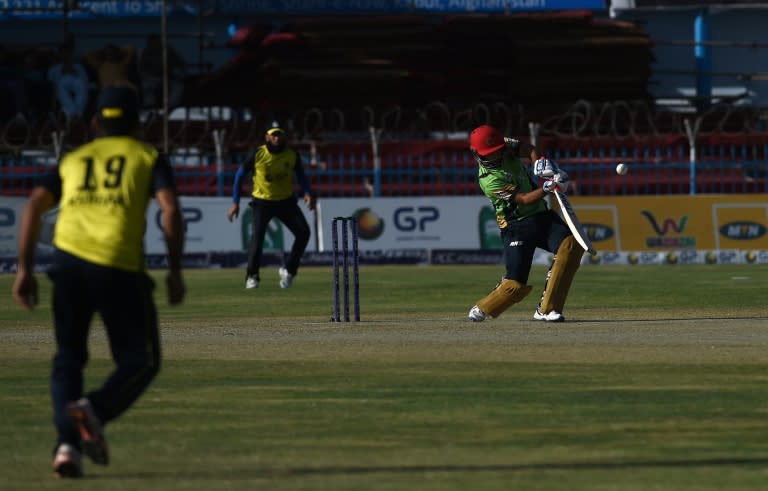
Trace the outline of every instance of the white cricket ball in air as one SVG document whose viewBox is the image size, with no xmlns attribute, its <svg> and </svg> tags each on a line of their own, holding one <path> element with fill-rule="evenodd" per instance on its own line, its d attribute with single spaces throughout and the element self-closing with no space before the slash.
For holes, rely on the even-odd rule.
<svg viewBox="0 0 768 491">
<path fill-rule="evenodd" d="M 616 173 L 620 175 L 625 175 L 628 171 L 628 167 L 627 165 L 623 163 L 619 163 L 616 167 Z"/>
</svg>

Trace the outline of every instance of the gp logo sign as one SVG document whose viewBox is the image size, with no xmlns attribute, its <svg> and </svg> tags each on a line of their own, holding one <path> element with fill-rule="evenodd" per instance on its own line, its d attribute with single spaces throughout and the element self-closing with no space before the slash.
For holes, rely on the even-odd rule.
<svg viewBox="0 0 768 491">
<path fill-rule="evenodd" d="M 425 232 L 428 224 L 437 221 L 440 216 L 440 212 L 436 207 L 426 206 L 421 206 L 417 207 L 401 207 L 394 210 L 394 224 L 396 229 L 403 232 Z"/>
<path fill-rule="evenodd" d="M 10 227 L 16 225 L 16 216 L 15 212 L 12 208 L 8 208 L 2 207 L 0 210 L 0 227 Z"/>
<path fill-rule="evenodd" d="M 192 207 L 182 207 L 182 218 L 184 226 L 184 231 L 187 232 L 189 223 L 194 223 L 202 221 L 203 213 L 200 208 Z M 162 214 L 161 210 L 157 210 L 155 217 L 155 222 L 158 228 L 162 230 Z"/>
</svg>

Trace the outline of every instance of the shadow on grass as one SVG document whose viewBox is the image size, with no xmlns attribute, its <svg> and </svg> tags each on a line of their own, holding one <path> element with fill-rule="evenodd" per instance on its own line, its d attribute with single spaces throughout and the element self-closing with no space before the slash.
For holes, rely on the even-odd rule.
<svg viewBox="0 0 768 491">
<path fill-rule="evenodd" d="M 631 318 L 587 319 L 585 318 L 571 319 L 566 320 L 568 324 L 583 323 L 608 323 L 627 322 L 644 323 L 682 322 L 717 321 L 745 321 L 768 320 L 767 316 L 744 316 L 740 317 L 658 317 L 643 319 Z M 539 323 L 542 321 L 532 321 L 530 322 Z"/>
<path fill-rule="evenodd" d="M 656 461 L 652 460 L 617 462 L 575 462 L 478 465 L 369 466 L 348 466 L 265 468 L 242 471 L 230 469 L 220 471 L 211 468 L 207 471 L 198 470 L 175 472 L 142 472 L 135 474 L 115 474 L 88 476 L 87 479 L 92 480 L 121 478 L 126 479 L 220 479 L 233 480 L 283 478 L 310 476 L 333 476 L 379 474 L 459 473 L 510 472 L 545 471 L 576 471 L 681 468 L 744 466 L 768 466 L 768 458 L 715 458 L 701 459 Z"/>
</svg>

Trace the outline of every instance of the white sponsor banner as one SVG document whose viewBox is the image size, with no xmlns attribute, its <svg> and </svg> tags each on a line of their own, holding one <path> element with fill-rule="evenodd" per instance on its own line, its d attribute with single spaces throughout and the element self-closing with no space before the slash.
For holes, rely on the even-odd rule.
<svg viewBox="0 0 768 491">
<path fill-rule="evenodd" d="M 205 198 L 181 197 L 180 201 L 186 233 L 185 252 L 192 253 L 219 251 L 235 251 L 244 250 L 241 234 L 243 216 L 249 216 L 249 207 L 245 204 L 241 206 L 240 217 L 231 223 L 227 220 L 226 213 L 232 199 L 224 198 Z M 17 255 L 17 242 L 19 222 L 27 198 L 0 198 L 0 257 L 12 257 Z M 145 246 L 147 254 L 164 254 L 166 249 L 160 225 L 160 215 L 159 208 L 153 199 L 147 209 L 147 225 L 145 237 Z M 37 253 L 45 254 L 51 252 L 52 238 L 57 212 L 56 208 L 43 216 Z M 265 249 L 271 249 L 271 242 L 267 241 Z"/>
<path fill-rule="evenodd" d="M 231 222 L 227 219 L 227 211 L 232 203 L 231 198 L 189 197 L 180 197 L 180 201 L 185 229 L 185 253 L 195 253 L 247 251 L 251 235 L 251 209 L 247 198 L 241 199 L 239 216 Z M 145 238 L 146 252 L 150 254 L 165 253 L 165 245 L 160 224 L 160 213 L 158 205 L 153 201 L 148 209 L 147 216 L 147 230 Z M 268 226 L 264 247 L 264 251 L 288 251 L 293 243 L 293 235 L 278 219 L 273 219 Z M 314 237 L 316 236 L 314 215 L 301 200 L 299 204 L 311 228 L 311 239 L 306 251 L 316 250 Z"/>
<path fill-rule="evenodd" d="M 428 198 L 345 198 L 320 200 L 317 218 L 301 201 L 300 205 L 313 233 L 307 251 L 331 251 L 331 221 L 334 216 L 356 216 L 359 222 L 359 246 L 361 250 L 420 249 L 444 248 L 467 249 L 488 248 L 499 244 L 488 244 L 498 240 L 499 233 L 486 199 L 482 197 L 434 197 Z M 250 239 L 250 208 L 246 199 L 241 200 L 240 216 L 230 223 L 225 216 L 231 203 L 231 198 L 180 197 L 186 235 L 185 252 L 192 253 L 246 250 Z M 0 256 L 16 256 L 16 248 L 18 221 L 25 202 L 25 198 L 0 198 Z M 165 252 L 158 205 L 151 200 L 147 213 L 147 227 L 145 239 L 146 253 L 161 254 Z M 293 242 L 293 236 L 279 221 L 273 220 L 267 233 L 264 250 L 288 250 Z M 52 228 L 55 216 L 45 222 Z"/>
<path fill-rule="evenodd" d="M 185 229 L 185 252 L 189 253 L 217 251 L 238 251 L 243 249 L 241 241 L 241 222 L 245 211 L 249 209 L 245 200 L 241 204 L 239 218 L 230 223 L 227 218 L 227 211 L 232 202 L 230 198 L 180 197 L 180 203 L 182 210 L 182 217 Z M 153 199 L 147 211 L 147 228 L 145 238 L 146 253 L 152 254 L 165 253 L 166 249 L 160 222 L 160 210 L 157 204 Z"/>
<path fill-rule="evenodd" d="M 320 242 L 323 250 L 332 250 L 331 224 L 334 217 L 357 217 L 359 230 L 359 246 L 361 250 L 372 249 L 436 248 L 475 249 L 481 248 L 481 235 L 488 233 L 498 237 L 499 232 L 494 218 L 490 225 L 480 219 L 483 208 L 489 205 L 486 197 L 446 197 L 396 198 L 343 198 L 320 201 Z"/>
<path fill-rule="evenodd" d="M 417 250 L 443 250 L 439 262 L 447 262 L 458 253 L 465 262 L 469 251 L 500 248 L 499 234 L 493 213 L 484 197 L 434 197 L 429 198 L 344 198 L 320 200 L 317 217 L 300 201 L 299 206 L 303 211 L 312 231 L 308 252 L 331 251 L 331 223 L 333 217 L 355 216 L 360 223 L 359 246 L 361 250 L 375 252 L 412 249 Z M 231 203 L 231 198 L 180 197 L 186 232 L 185 253 L 246 252 L 250 239 L 250 208 L 246 199 L 241 200 L 240 216 L 230 223 L 225 216 Z M 760 249 L 686 249 L 663 251 L 599 251 L 596 256 L 584 255 L 584 264 L 736 264 L 747 263 L 768 264 L 768 251 Z M 17 255 L 18 228 L 26 197 L 0 197 L 0 257 L 14 259 Z M 146 250 L 147 254 L 165 254 L 165 244 L 162 237 L 158 207 L 153 200 L 147 210 Z M 268 228 L 264 251 L 289 251 L 294 237 L 279 221 L 273 220 Z M 43 255 L 51 252 L 51 241 L 56 215 L 54 210 L 45 215 L 42 221 L 37 253 Z M 550 262 L 551 254 L 537 249 L 536 264 Z"/>
<path fill-rule="evenodd" d="M 8 198 L 0 197 L 0 257 L 15 257 L 17 254 L 17 233 L 22 212 L 27 198 L 17 197 L 10 197 Z"/>
</svg>

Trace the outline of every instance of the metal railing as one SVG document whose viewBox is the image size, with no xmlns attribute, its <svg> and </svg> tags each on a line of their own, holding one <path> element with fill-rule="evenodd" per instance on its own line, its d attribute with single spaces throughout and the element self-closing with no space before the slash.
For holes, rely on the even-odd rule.
<svg viewBox="0 0 768 491">
<path fill-rule="evenodd" d="M 604 104 L 596 116 L 593 105 L 580 104 L 562 116 L 557 124 L 530 125 L 527 135 L 543 153 L 557 161 L 574 178 L 574 193 L 585 195 L 683 194 L 710 193 L 766 193 L 768 170 L 768 132 L 755 129 L 728 132 L 724 119 L 713 125 L 712 112 L 680 119 L 683 132 L 622 134 L 598 129 L 621 126 L 604 123 L 617 120 L 618 113 L 609 111 Z M 371 126 L 366 133 L 336 133 L 337 139 L 298 139 L 291 143 L 303 155 L 306 170 L 317 193 L 322 197 L 369 196 L 478 195 L 477 168 L 466 146 L 467 132 L 431 132 L 420 138 L 407 134 L 397 139 L 394 132 Z M 171 128 L 171 160 L 175 167 L 180 191 L 183 195 L 230 196 L 235 171 L 246 157 L 249 148 L 259 143 L 262 132 L 257 120 L 209 118 L 176 120 Z M 57 161 L 62 153 L 87 141 L 93 136 L 90 126 L 80 121 L 64 125 L 53 122 L 32 126 L 22 121 L 10 121 L 0 128 L 0 195 L 15 196 L 25 195 Z M 143 129 L 150 142 L 156 144 L 160 118 L 145 118 Z M 631 171 L 627 176 L 616 176 L 615 167 L 619 161 L 629 164 Z M 493 114 L 480 112 L 468 118 L 473 121 L 486 117 L 493 121 Z M 554 131 L 555 127 L 571 127 L 570 132 Z"/>
<path fill-rule="evenodd" d="M 572 192 L 579 195 L 612 195 L 722 193 L 768 193 L 768 135 L 750 140 L 734 138 L 724 141 L 705 141 L 698 146 L 698 158 L 695 177 L 691 180 L 690 149 L 685 140 L 632 142 L 610 139 L 587 141 L 542 140 L 540 144 L 545 153 L 570 174 L 574 184 Z M 477 182 L 477 168 L 463 141 L 419 141 L 384 146 L 379 168 L 374 167 L 372 152 L 364 149 L 365 143 L 324 147 L 316 145 L 313 158 L 310 144 L 295 143 L 305 161 L 306 171 L 317 194 L 322 197 L 469 195 L 481 194 Z M 216 162 L 212 155 L 203 155 L 195 165 L 175 164 L 179 192 L 183 195 L 206 196 L 227 196 L 231 194 L 235 171 L 246 156 L 244 152 L 228 153 L 225 163 Z M 0 195 L 13 196 L 26 195 L 51 168 L 53 162 L 50 156 L 27 154 L 18 156 L 0 155 Z M 629 174 L 621 177 L 614 172 L 617 162 L 626 162 L 630 168 Z"/>
</svg>

